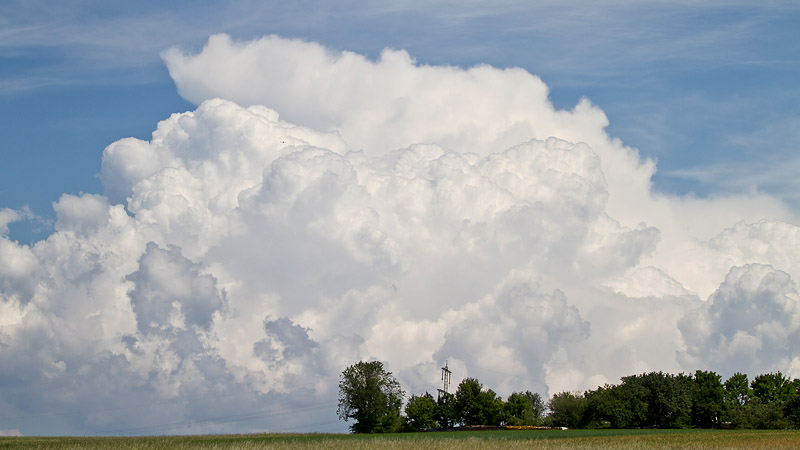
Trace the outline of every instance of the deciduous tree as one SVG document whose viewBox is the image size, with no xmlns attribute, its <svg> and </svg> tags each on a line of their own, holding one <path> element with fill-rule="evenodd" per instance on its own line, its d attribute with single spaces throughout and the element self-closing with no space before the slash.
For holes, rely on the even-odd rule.
<svg viewBox="0 0 800 450">
<path fill-rule="evenodd" d="M 458 420 L 462 425 L 477 425 L 481 424 L 480 409 L 480 395 L 482 388 L 481 382 L 474 378 L 465 378 L 458 385 L 455 395 L 455 407 Z"/>
<path fill-rule="evenodd" d="M 559 426 L 571 428 L 576 428 L 584 424 L 584 416 L 587 406 L 587 400 L 581 393 L 561 392 L 553 396 L 548 403 L 548 408 L 550 411 L 550 418 L 553 426 Z"/>
<path fill-rule="evenodd" d="M 411 431 L 417 431 L 437 428 L 436 412 L 437 404 L 431 395 L 427 392 L 421 396 L 412 396 L 409 400 L 405 408 L 405 424 L 404 429 Z"/>
<path fill-rule="evenodd" d="M 692 421 L 693 425 L 705 428 L 715 428 L 719 426 L 724 409 L 724 402 L 725 390 L 721 382 L 721 377 L 715 373 L 697 370 L 695 374 L 694 381 L 696 386 L 692 403 Z"/>
<path fill-rule="evenodd" d="M 345 369 L 341 375 L 339 385 L 339 402 L 337 411 L 339 418 L 343 420 L 354 419 L 355 423 L 351 427 L 351 431 L 355 433 L 377 433 L 398 431 L 401 424 L 400 410 L 402 405 L 402 400 L 405 394 L 391 372 L 386 371 L 380 361 L 365 362 L 361 361 Z"/>
<path fill-rule="evenodd" d="M 444 393 L 440 393 L 439 397 L 437 398 L 435 412 L 435 418 L 440 428 L 449 428 L 455 426 L 458 421 L 458 413 L 456 407 L 456 400 L 454 394 Z"/>
</svg>

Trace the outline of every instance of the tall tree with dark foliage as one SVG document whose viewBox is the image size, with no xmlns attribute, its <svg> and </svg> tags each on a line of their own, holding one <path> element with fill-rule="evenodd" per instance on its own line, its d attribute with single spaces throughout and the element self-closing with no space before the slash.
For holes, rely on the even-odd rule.
<svg viewBox="0 0 800 450">
<path fill-rule="evenodd" d="M 345 369 L 341 375 L 339 385 L 339 401 L 337 413 L 341 420 L 355 419 L 355 423 L 350 428 L 353 433 L 378 433 L 399 431 L 402 422 L 400 414 L 403 398 L 405 394 L 391 372 L 386 371 L 380 361 L 365 362 L 361 361 Z"/>
</svg>

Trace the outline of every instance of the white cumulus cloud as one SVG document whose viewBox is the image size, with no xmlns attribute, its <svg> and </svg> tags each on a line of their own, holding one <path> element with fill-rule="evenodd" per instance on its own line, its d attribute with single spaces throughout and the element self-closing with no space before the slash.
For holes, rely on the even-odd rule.
<svg viewBox="0 0 800 450">
<path fill-rule="evenodd" d="M 748 373 L 762 373 L 776 371 L 796 371 L 791 360 L 797 357 L 796 349 L 800 347 L 800 296 L 789 274 L 767 265 L 751 264 L 732 268 L 722 284 L 705 305 L 689 313 L 678 323 L 688 345 L 682 356 L 695 366 L 706 365 L 713 366 L 726 373 L 737 371 Z"/>
<path fill-rule="evenodd" d="M 503 395 L 526 388 L 545 393 L 593 387 L 644 370 L 795 371 L 799 364 L 796 277 L 800 275 L 795 216 L 778 201 L 762 195 L 700 199 L 655 195 L 649 187 L 655 164 L 606 134 L 604 112 L 584 99 L 568 112 L 553 108 L 543 81 L 519 68 L 420 66 L 403 50 L 385 50 L 378 61 L 304 42 L 271 37 L 243 43 L 219 34 L 197 55 L 171 50 L 163 55 L 181 93 L 199 106 L 160 121 L 150 140 L 122 139 L 104 149 L 101 172 L 104 194 L 63 195 L 54 205 L 57 221 L 53 235 L 30 246 L 10 241 L 4 228 L 20 214 L 0 209 L 0 380 L 0 406 L 23 433 L 149 433 L 313 429 L 335 421 L 336 382 L 341 369 L 361 359 L 383 359 L 411 393 L 436 390 L 440 365 L 448 359 L 455 380 L 474 375 Z M 43 413 L 60 412 L 44 429 L 38 424 Z"/>
</svg>

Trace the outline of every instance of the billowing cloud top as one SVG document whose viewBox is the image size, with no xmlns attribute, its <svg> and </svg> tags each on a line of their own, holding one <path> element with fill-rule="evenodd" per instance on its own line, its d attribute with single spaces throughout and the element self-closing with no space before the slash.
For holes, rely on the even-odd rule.
<svg viewBox="0 0 800 450">
<path fill-rule="evenodd" d="M 418 66 L 405 51 L 385 50 L 378 61 L 304 42 L 271 37 L 243 43 L 218 34 L 198 55 L 169 50 L 163 56 L 181 94 L 199 106 L 160 122 L 150 141 L 125 138 L 106 147 L 101 168 L 105 195 L 64 195 L 55 203 L 56 233 L 30 247 L 8 240 L 7 223 L 23 218 L 21 212 L 0 209 L 0 405 L 22 433 L 131 433 L 318 429 L 335 418 L 336 381 L 341 369 L 361 359 L 383 359 L 411 393 L 437 389 L 437 369 L 446 358 L 456 377 L 475 376 L 504 394 L 525 388 L 545 393 L 593 387 L 644 370 L 782 371 L 800 377 L 800 301 L 793 279 L 800 275 L 799 230 L 792 215 L 776 200 L 760 195 L 705 199 L 667 197 L 649 190 L 655 165 L 605 133 L 606 116 L 586 99 L 569 111 L 554 110 L 543 81 L 520 69 Z M 35 425 L 45 412 L 60 412 L 44 428 Z"/>
</svg>

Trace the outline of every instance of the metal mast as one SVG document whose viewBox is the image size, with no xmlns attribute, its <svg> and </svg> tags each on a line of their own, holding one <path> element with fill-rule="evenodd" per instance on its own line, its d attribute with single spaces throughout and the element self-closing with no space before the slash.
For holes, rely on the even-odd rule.
<svg viewBox="0 0 800 450">
<path fill-rule="evenodd" d="M 447 361 L 446 360 L 444 367 L 441 368 L 442 372 L 441 378 L 443 383 L 443 389 L 438 389 L 438 396 L 440 399 L 444 393 L 444 395 L 449 394 L 449 387 L 451 379 L 451 372 L 448 367 Z"/>
</svg>

